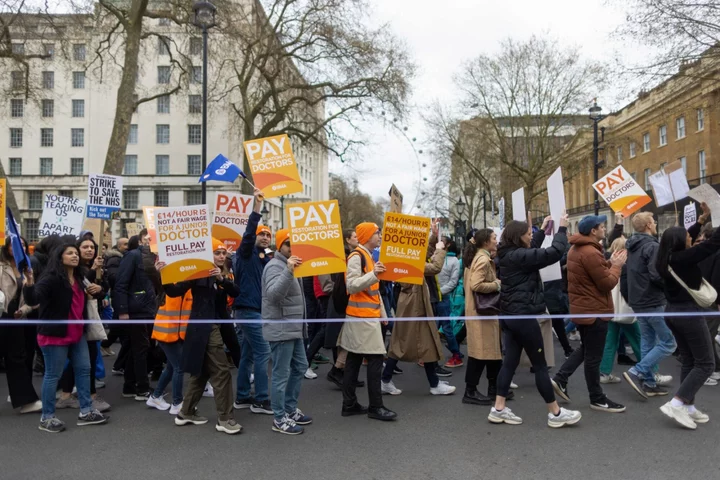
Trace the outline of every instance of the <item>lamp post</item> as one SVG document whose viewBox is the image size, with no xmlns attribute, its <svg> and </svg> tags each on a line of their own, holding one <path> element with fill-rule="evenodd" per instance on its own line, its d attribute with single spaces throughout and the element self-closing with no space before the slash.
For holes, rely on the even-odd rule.
<svg viewBox="0 0 720 480">
<path fill-rule="evenodd" d="M 594 184 L 599 180 L 599 169 L 600 165 L 599 160 L 599 152 L 602 148 L 598 145 L 604 140 L 604 127 L 602 130 L 602 139 L 598 139 L 598 122 L 604 118 L 601 114 L 602 108 L 598 106 L 596 100 L 595 100 L 592 107 L 589 110 L 589 117 L 593 122 L 593 164 Z M 599 215 L 599 198 L 598 193 L 595 189 L 594 194 L 594 214 L 595 216 Z"/>
<path fill-rule="evenodd" d="M 455 205 L 458 218 L 455 223 L 455 231 L 456 243 L 464 249 L 464 241 L 466 233 L 465 228 L 465 222 L 463 219 L 464 214 L 466 205 L 461 198 L 455 203 Z"/>
<path fill-rule="evenodd" d="M 263 208 L 261 210 L 260 214 L 261 214 L 263 218 L 265 218 L 269 219 L 269 213 L 270 213 L 265 204 L 263 204 Z"/>
<path fill-rule="evenodd" d="M 203 104 L 202 115 L 202 143 L 201 147 L 202 163 L 202 171 L 204 172 L 207 167 L 207 93 L 208 75 L 207 71 L 208 49 L 208 30 L 216 25 L 216 8 L 212 3 L 205 1 L 198 1 L 193 4 L 193 24 L 202 30 L 203 40 L 203 65 L 202 100 Z M 201 190 L 202 204 L 207 204 L 207 195 L 206 182 L 202 182 Z"/>
<path fill-rule="evenodd" d="M 285 196 L 281 196 L 280 198 L 281 206 L 281 228 L 284 228 L 284 216 L 285 218 L 284 206 Z"/>
</svg>

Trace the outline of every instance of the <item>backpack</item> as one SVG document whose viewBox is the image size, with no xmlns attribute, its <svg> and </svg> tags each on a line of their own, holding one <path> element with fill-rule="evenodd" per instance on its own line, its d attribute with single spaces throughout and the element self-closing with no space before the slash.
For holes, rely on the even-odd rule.
<svg viewBox="0 0 720 480">
<path fill-rule="evenodd" d="M 331 275 L 332 280 L 334 284 L 332 294 L 331 292 L 331 297 L 335 310 L 338 315 L 344 315 L 349 301 L 349 296 L 347 292 L 346 281 L 346 276 L 344 272 L 339 272 Z M 360 254 L 361 262 L 361 268 L 363 272 L 366 266 L 366 263 L 364 255 Z"/>
</svg>

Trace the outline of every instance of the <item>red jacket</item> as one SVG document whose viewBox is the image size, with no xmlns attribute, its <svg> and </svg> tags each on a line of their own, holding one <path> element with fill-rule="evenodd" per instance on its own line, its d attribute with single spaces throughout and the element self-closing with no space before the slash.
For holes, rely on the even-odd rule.
<svg viewBox="0 0 720 480">
<path fill-rule="evenodd" d="M 608 321 L 599 314 L 614 314 L 614 306 L 611 292 L 618 282 L 621 274 L 621 267 L 613 265 L 604 258 L 602 247 L 598 242 L 588 236 L 577 234 L 570 237 L 569 242 L 572 246 L 567 256 L 568 288 L 571 314 L 598 314 L 598 318 Z M 573 318 L 573 322 L 580 325 L 588 325 L 594 323 L 594 318 Z"/>
</svg>

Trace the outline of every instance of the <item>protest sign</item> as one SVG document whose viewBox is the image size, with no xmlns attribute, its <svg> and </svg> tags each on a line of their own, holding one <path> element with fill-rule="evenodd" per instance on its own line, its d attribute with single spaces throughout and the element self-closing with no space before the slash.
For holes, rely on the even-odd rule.
<svg viewBox="0 0 720 480">
<path fill-rule="evenodd" d="M 389 192 L 390 198 L 390 207 L 389 211 L 395 213 L 402 213 L 403 201 L 403 196 L 393 183 Z"/>
<path fill-rule="evenodd" d="M 615 213 L 622 213 L 623 217 L 627 217 L 652 201 L 651 199 L 626 170 L 621 166 L 619 166 L 593 184 L 593 187 Z"/>
<path fill-rule="evenodd" d="M 6 191 L 7 183 L 5 178 L 0 179 L 0 244 L 4 245 L 5 238 L 6 232 L 6 217 L 7 195 Z"/>
<path fill-rule="evenodd" d="M 512 193 L 512 210 L 513 220 L 524 222 L 528 221 L 527 220 L 527 216 L 525 204 L 524 189 L 525 188 L 521 188 Z"/>
<path fill-rule="evenodd" d="M 215 268 L 210 224 L 210 214 L 208 205 L 157 208 L 154 209 L 155 219 L 155 225 L 157 232 L 159 261 L 166 263 L 166 267 L 161 270 L 161 275 L 163 284 L 192 280 L 209 276 L 209 271 Z"/>
<path fill-rule="evenodd" d="M 684 225 L 687 230 L 697 222 L 697 213 L 695 204 L 696 203 L 692 202 L 684 207 Z"/>
<path fill-rule="evenodd" d="M 713 224 L 720 221 L 720 194 L 709 184 L 703 184 L 689 191 L 689 197 L 701 203 L 706 203 L 710 209 L 713 220 Z"/>
<path fill-rule="evenodd" d="M 650 176 L 649 179 L 654 195 L 656 206 L 661 207 L 683 199 L 688 196 L 690 189 L 680 161 L 677 161 L 665 167 L 664 171 L 662 170 Z"/>
<path fill-rule="evenodd" d="M 559 166 L 554 173 L 549 177 L 546 183 L 547 187 L 549 207 L 551 216 L 553 220 L 552 234 L 546 236 L 540 248 L 549 248 L 552 244 L 554 235 L 558 230 L 561 217 L 565 214 L 566 208 L 562 171 Z M 559 261 L 540 270 L 540 275 L 543 282 L 558 280 L 562 278 L 560 263 Z"/>
<path fill-rule="evenodd" d="M 127 236 L 130 237 L 139 235 L 142 229 L 143 229 L 143 225 L 142 224 L 133 222 L 134 223 L 127 223 L 125 226 L 127 232 Z"/>
<path fill-rule="evenodd" d="M 91 218 L 86 218 L 84 222 L 82 227 L 82 231 L 88 230 L 93 234 L 93 238 L 96 242 L 100 244 L 104 243 L 102 239 L 102 230 L 103 228 L 101 219 Z"/>
<path fill-rule="evenodd" d="M 248 141 L 243 143 L 256 187 L 263 191 L 265 198 L 273 198 L 303 191 L 303 186 L 292 150 L 289 138 L 286 134 Z"/>
<path fill-rule="evenodd" d="M 395 281 L 419 285 L 423 284 L 424 270 L 429 242 L 431 223 L 429 218 L 389 212 L 385 214 L 382 235 L 379 260 L 384 264 L 387 270 L 378 277 L 386 281 Z"/>
<path fill-rule="evenodd" d="M 144 220 L 150 239 L 150 250 L 154 253 L 158 253 L 158 243 L 156 226 L 155 219 L 155 211 L 156 207 L 143 207 L 143 212 Z"/>
<path fill-rule="evenodd" d="M 223 242 L 229 250 L 238 250 L 247 225 L 248 220 L 253 208 L 254 197 L 250 195 L 246 195 L 224 192 L 217 192 L 215 198 L 215 206 L 212 221 L 212 237 Z"/>
<path fill-rule="evenodd" d="M 293 255 L 302 259 L 302 264 L 294 269 L 294 277 L 302 277 L 322 275 L 346 271 L 346 264 L 338 200 L 331 200 L 290 205 L 286 208 L 290 226 L 290 239 Z"/>
<path fill-rule="evenodd" d="M 86 209 L 86 200 L 68 197 L 64 197 L 53 194 L 46 194 L 44 204 L 38 235 L 42 238 L 55 234 L 79 236 L 84 220 Z"/>
<path fill-rule="evenodd" d="M 111 219 L 113 212 L 119 212 L 122 204 L 122 192 L 123 184 L 122 177 L 102 174 L 90 174 L 88 180 L 88 193 L 87 218 Z"/>
</svg>

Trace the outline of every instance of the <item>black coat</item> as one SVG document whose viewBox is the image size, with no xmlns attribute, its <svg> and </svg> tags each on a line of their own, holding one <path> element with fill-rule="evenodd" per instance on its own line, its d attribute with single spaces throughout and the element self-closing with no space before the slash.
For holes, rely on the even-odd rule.
<svg viewBox="0 0 720 480">
<path fill-rule="evenodd" d="M 514 315 L 537 315 L 544 314 L 546 310 L 542 280 L 539 273 L 541 269 L 560 261 L 567 248 L 568 242 L 565 228 L 561 227 L 553 238 L 552 245 L 548 248 L 520 248 L 513 245 L 503 245 L 498 249 L 501 277 L 500 309 L 503 314 Z"/>
<path fill-rule="evenodd" d="M 145 270 L 143 263 L 143 254 L 139 248 L 126 253 L 121 262 L 117 274 L 112 297 L 113 308 L 117 315 L 129 314 L 131 318 L 140 319 L 145 318 L 149 319 L 154 318 L 157 312 L 157 301 L 153 285 Z"/>
<path fill-rule="evenodd" d="M 182 359 L 183 370 L 191 375 L 199 375 L 202 371 L 205 355 L 213 324 L 209 323 L 193 323 L 193 320 L 224 319 L 231 319 L 227 307 L 227 297 L 237 297 L 240 292 L 239 287 L 230 279 L 226 278 L 221 282 L 217 282 L 213 277 L 164 285 L 165 293 L 168 297 L 181 297 L 190 289 L 193 299 L 190 320 L 187 327 Z M 231 351 L 239 347 L 233 326 L 229 323 L 220 323 L 220 328 L 224 343 L 228 346 Z"/>
<path fill-rule="evenodd" d="M 43 320 L 51 320 L 66 321 L 69 317 L 73 294 L 72 288 L 67 280 L 57 275 L 45 274 L 33 285 L 23 287 L 23 293 L 25 301 L 28 305 L 39 305 L 39 318 Z M 46 323 L 37 326 L 38 334 L 54 337 L 65 337 L 67 333 L 67 323 L 54 324 Z M 75 281 L 82 285 L 83 277 L 80 275 L 75 277 Z M 83 318 L 87 318 L 87 302 L 84 303 Z"/>
</svg>

